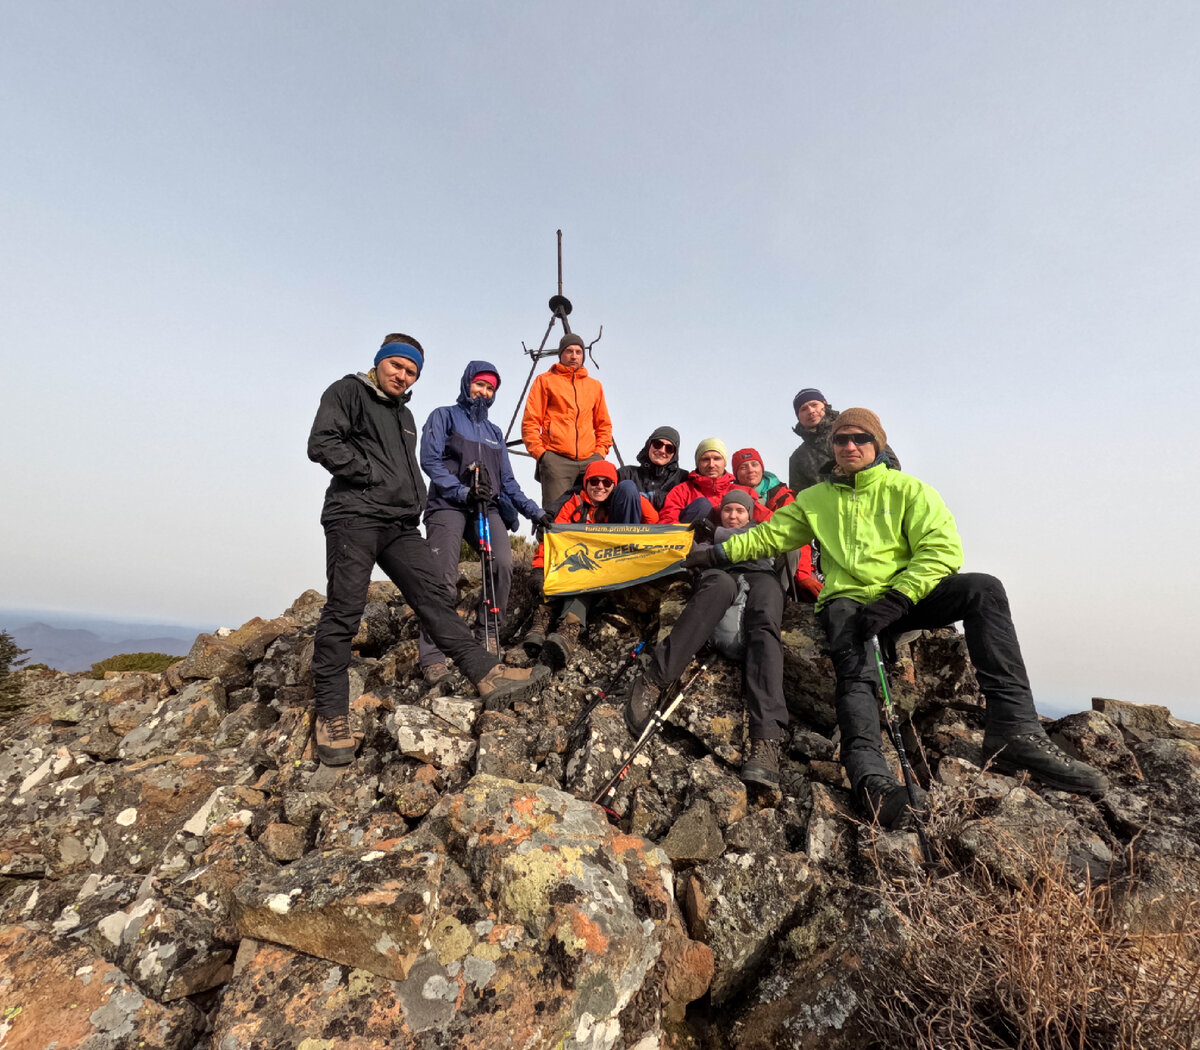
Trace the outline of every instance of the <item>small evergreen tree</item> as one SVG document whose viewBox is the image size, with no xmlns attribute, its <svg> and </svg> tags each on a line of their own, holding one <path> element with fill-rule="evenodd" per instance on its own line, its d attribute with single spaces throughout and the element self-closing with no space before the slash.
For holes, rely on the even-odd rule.
<svg viewBox="0 0 1200 1050">
<path fill-rule="evenodd" d="M 20 683 L 12 676 L 12 671 L 25 662 L 21 657 L 29 650 L 19 648 L 7 631 L 0 631 L 0 709 L 12 706 L 20 690 Z"/>
</svg>

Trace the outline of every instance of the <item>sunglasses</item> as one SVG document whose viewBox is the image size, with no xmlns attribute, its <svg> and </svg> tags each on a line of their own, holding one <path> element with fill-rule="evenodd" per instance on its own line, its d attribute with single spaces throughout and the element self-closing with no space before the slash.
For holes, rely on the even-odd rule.
<svg viewBox="0 0 1200 1050">
<path fill-rule="evenodd" d="M 836 446 L 843 447 L 853 444 L 860 447 L 869 443 L 873 444 L 875 440 L 871 434 L 861 433 L 839 433 L 832 436 L 832 444 Z"/>
<path fill-rule="evenodd" d="M 675 449 L 675 446 L 669 442 L 659 439 L 651 440 L 650 447 L 655 450 L 674 453 Z"/>
<path fill-rule="evenodd" d="M 587 480 L 586 483 L 589 486 L 601 486 L 605 488 L 613 487 L 614 483 L 611 479 L 600 477 L 595 477 Z"/>
</svg>

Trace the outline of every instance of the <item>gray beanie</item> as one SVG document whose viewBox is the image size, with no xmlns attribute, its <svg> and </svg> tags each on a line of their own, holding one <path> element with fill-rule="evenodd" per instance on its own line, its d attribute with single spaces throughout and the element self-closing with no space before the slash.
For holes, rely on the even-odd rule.
<svg viewBox="0 0 1200 1050">
<path fill-rule="evenodd" d="M 579 335 L 572 333 L 567 333 L 560 340 L 558 348 L 559 353 L 571 346 L 576 346 L 585 350 L 585 343 Z"/>
<path fill-rule="evenodd" d="M 754 502 L 750 494 L 744 490 L 739 488 L 732 488 L 724 494 L 721 503 L 722 510 L 727 504 L 737 504 L 743 507 L 753 516 Z"/>
</svg>

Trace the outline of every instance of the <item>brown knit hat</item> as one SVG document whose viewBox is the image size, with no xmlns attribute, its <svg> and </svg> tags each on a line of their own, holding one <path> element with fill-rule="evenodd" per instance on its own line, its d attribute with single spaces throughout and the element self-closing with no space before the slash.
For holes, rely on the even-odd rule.
<svg viewBox="0 0 1200 1050">
<path fill-rule="evenodd" d="M 853 427 L 861 431 L 871 434 L 875 440 L 876 450 L 876 455 L 882 453 L 887 442 L 887 437 L 878 416 L 869 409 L 858 407 L 853 407 L 840 412 L 834 423 L 833 433 L 848 427 Z"/>
</svg>

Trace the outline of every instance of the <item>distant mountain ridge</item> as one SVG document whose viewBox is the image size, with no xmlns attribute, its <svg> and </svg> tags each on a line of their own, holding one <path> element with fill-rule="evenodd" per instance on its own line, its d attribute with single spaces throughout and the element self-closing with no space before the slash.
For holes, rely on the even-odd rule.
<svg viewBox="0 0 1200 1050">
<path fill-rule="evenodd" d="M 29 650 L 25 658 L 29 664 L 43 663 L 57 670 L 71 672 L 87 670 L 94 664 L 117 654 L 136 652 L 155 652 L 184 655 L 203 628 L 177 625 L 128 622 L 92 617 L 24 610 L 0 610 L 0 628 L 7 631 L 19 647 Z"/>
</svg>

